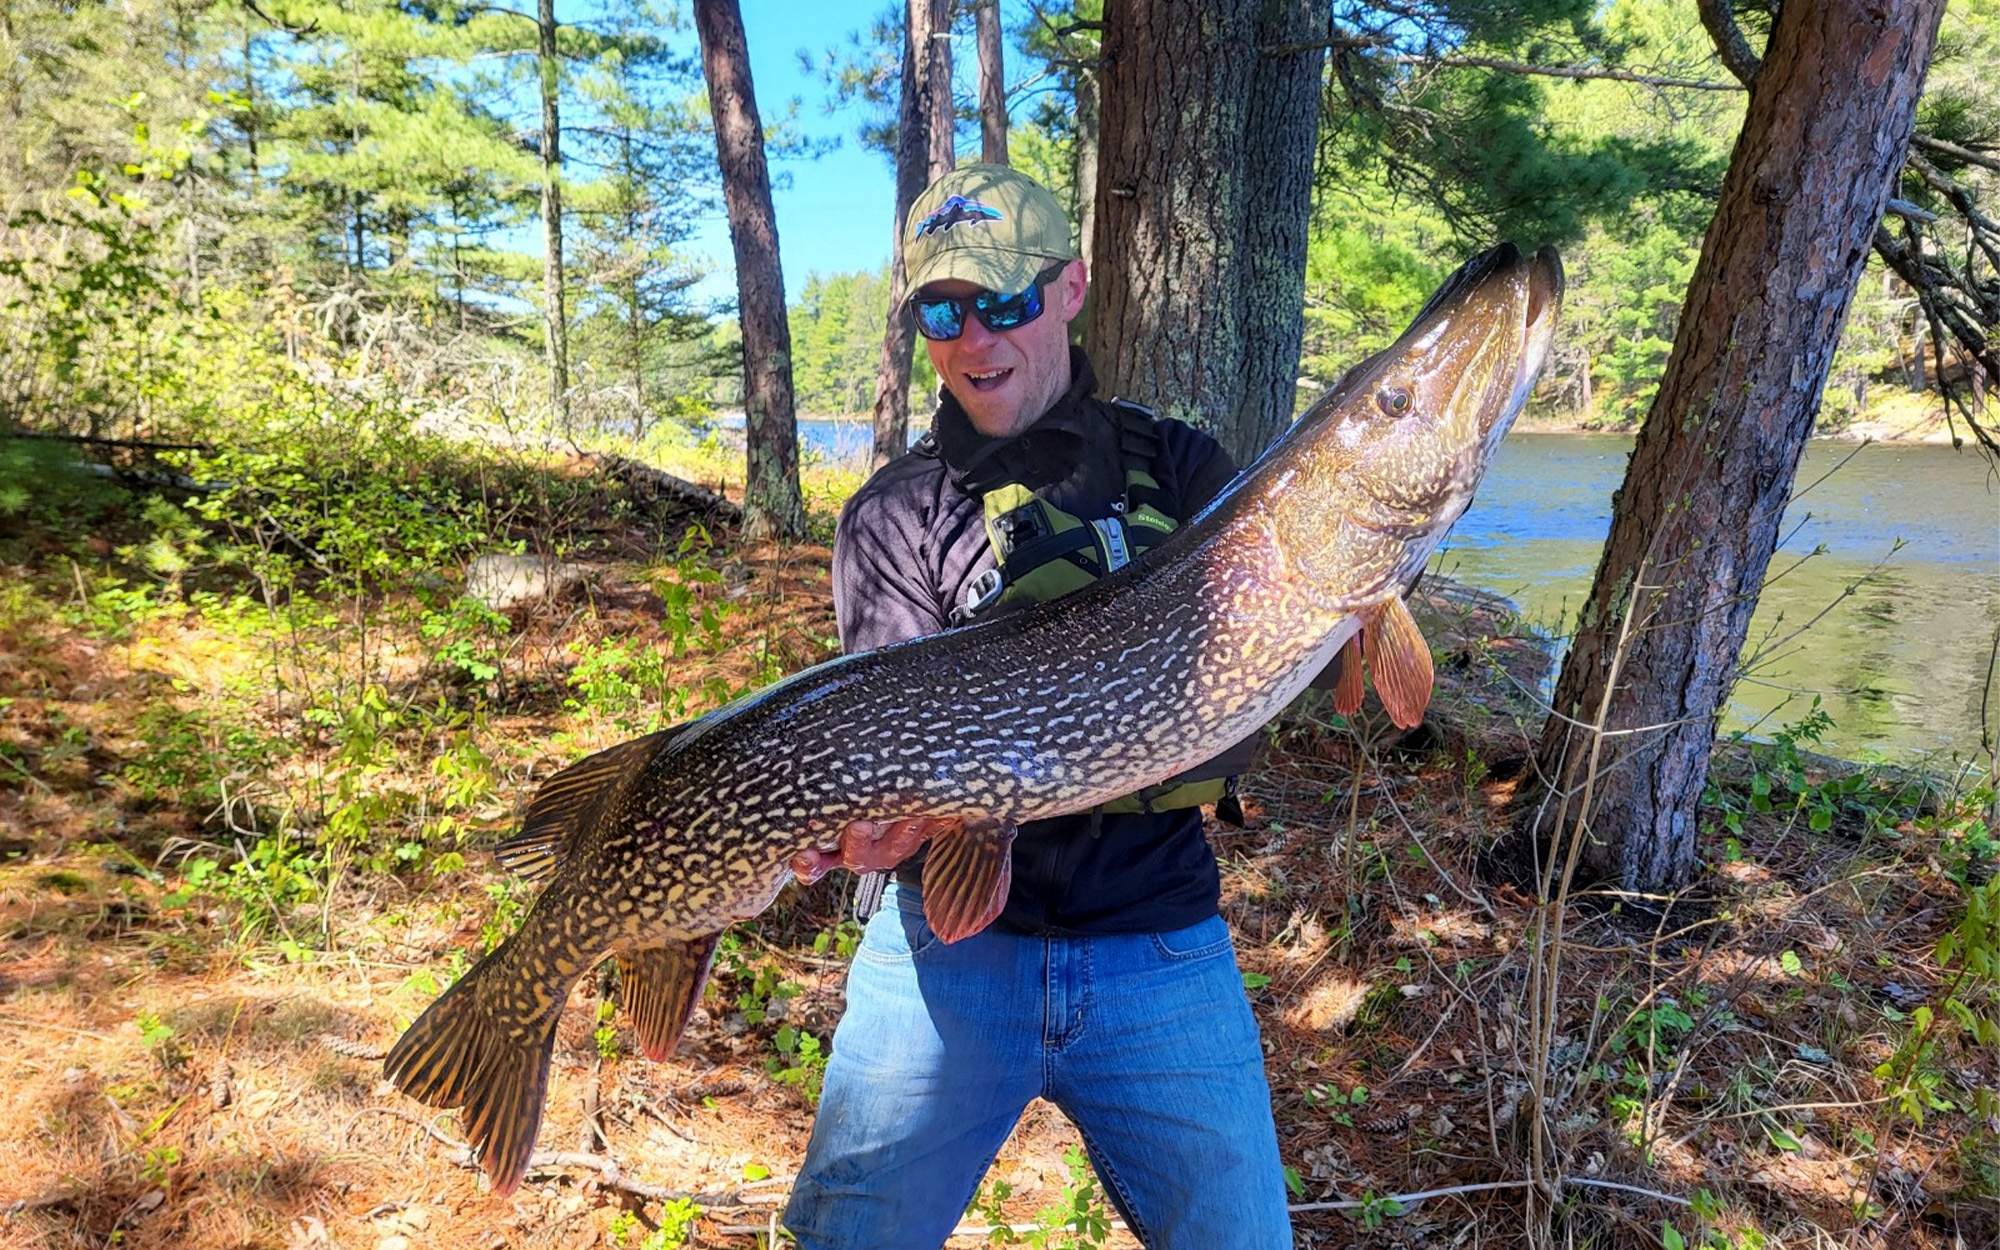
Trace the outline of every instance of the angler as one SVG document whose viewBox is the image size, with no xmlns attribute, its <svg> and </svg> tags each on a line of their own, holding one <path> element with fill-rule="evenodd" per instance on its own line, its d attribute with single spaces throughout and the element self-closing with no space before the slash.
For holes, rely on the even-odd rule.
<svg viewBox="0 0 2000 1250">
<path fill-rule="evenodd" d="M 955 942 L 987 926 L 1006 904 L 1014 828 L 1026 821 L 1083 811 L 1175 776 L 1256 731 L 1344 648 L 1357 643 L 1390 716 L 1413 725 L 1431 694 L 1430 655 L 1401 598 L 1460 513 L 1536 378 L 1552 339 L 1563 282 L 1554 252 L 1527 257 L 1505 244 L 1475 258 L 1449 279 L 1395 344 L 1355 368 L 1205 510 L 1134 562 L 1075 593 L 1003 617 L 824 663 L 693 722 L 595 754 L 546 783 L 501 858 L 545 887 L 514 936 L 472 968 L 416 1021 L 387 1057 L 387 1075 L 409 1095 L 438 1106 L 463 1106 L 465 1131 L 499 1193 L 515 1189 L 527 1167 L 542 1109 L 556 1021 L 574 980 L 606 956 L 617 956 L 642 1049 L 657 1060 L 670 1052 L 698 999 L 721 930 L 764 909 L 793 875 L 822 872 L 835 845 L 850 864 L 891 865 L 928 839 L 922 882 L 925 917 L 942 941 Z M 1346 665 L 1341 705 L 1358 706 L 1360 664 Z"/>
</svg>

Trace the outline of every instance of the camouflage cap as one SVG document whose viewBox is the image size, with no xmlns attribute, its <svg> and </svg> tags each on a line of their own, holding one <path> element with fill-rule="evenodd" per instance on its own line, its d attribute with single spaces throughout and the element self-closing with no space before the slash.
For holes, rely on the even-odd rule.
<svg viewBox="0 0 2000 1250">
<path fill-rule="evenodd" d="M 1068 219 L 1053 195 L 1034 180 L 1004 165 L 972 164 L 955 169 L 936 180 L 914 202 L 905 224 L 904 243 L 907 276 L 904 299 L 928 283 L 949 279 L 963 280 L 987 289 L 1008 294 L 1024 290 L 1050 261 L 1076 259 Z"/>
</svg>

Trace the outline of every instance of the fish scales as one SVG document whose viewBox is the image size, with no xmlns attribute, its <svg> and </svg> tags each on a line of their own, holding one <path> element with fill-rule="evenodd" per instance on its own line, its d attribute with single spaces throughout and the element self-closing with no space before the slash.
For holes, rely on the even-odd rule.
<svg viewBox="0 0 2000 1250">
<path fill-rule="evenodd" d="M 515 934 L 434 1003 L 391 1050 L 386 1071 L 406 1093 L 441 1106 L 464 1106 L 466 1131 L 498 1191 L 509 1191 L 526 1171 L 540 1114 L 555 1023 L 573 981 L 606 955 L 617 956 L 642 1046 L 655 1059 L 669 1053 L 697 999 L 720 930 L 765 908 L 793 875 L 838 845 L 858 860 L 930 839 L 924 894 L 934 929 L 949 942 L 988 924 L 1004 904 L 1012 830 L 1022 822 L 1084 810 L 1183 772 L 1258 729 L 1356 639 L 1355 680 L 1336 697 L 1359 700 L 1360 651 L 1393 718 L 1419 717 L 1430 686 L 1429 656 L 1400 601 L 1470 493 L 1547 355 L 1562 284 L 1553 252 L 1526 259 L 1506 246 L 1476 258 L 1447 283 L 1395 345 L 1354 369 L 1207 509 L 1144 558 L 1081 591 L 998 620 L 827 662 L 685 726 L 598 753 L 547 782 L 502 858 L 546 886 Z M 879 847 L 855 830 L 893 830 Z"/>
</svg>

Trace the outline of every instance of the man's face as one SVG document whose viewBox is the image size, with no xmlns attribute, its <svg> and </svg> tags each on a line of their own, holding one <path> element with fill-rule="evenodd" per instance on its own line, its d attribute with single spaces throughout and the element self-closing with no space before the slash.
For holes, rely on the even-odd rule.
<svg viewBox="0 0 2000 1250">
<path fill-rule="evenodd" d="M 938 376 L 982 435 L 995 438 L 1011 437 L 1024 431 L 1051 408 L 1072 384 L 1067 328 L 1083 306 L 1086 283 L 1085 268 L 1080 261 L 1072 261 L 1042 289 L 1044 310 L 1036 320 L 1010 330 L 994 332 L 968 310 L 962 334 L 954 340 L 925 340 L 927 351 Z M 925 285 L 923 295 L 971 298 L 982 288 L 961 280 L 943 280 Z"/>
</svg>

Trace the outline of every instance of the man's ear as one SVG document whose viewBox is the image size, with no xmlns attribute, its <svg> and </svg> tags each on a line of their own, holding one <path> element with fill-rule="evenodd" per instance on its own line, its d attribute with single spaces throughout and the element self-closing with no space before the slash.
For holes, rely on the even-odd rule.
<svg viewBox="0 0 2000 1250">
<path fill-rule="evenodd" d="M 1085 264 L 1080 258 L 1070 262 L 1053 284 L 1060 293 L 1058 307 L 1062 321 L 1067 323 L 1073 320 L 1083 308 L 1088 284 Z"/>
</svg>

